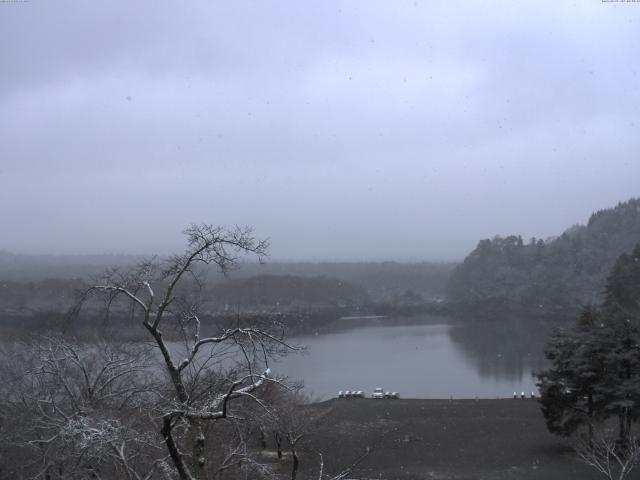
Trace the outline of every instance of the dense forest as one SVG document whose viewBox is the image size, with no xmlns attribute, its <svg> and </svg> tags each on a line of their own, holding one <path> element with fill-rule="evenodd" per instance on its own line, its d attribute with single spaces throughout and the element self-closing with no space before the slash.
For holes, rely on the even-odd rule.
<svg viewBox="0 0 640 480">
<path fill-rule="evenodd" d="M 631 251 L 640 238 L 640 199 L 631 199 L 612 208 L 598 211 L 591 215 L 586 225 L 574 225 L 556 238 L 544 240 L 533 238 L 527 241 L 516 235 L 481 240 L 477 246 L 453 272 L 447 286 L 448 298 L 459 314 L 464 315 L 473 312 L 474 317 L 516 314 L 539 314 L 562 318 L 571 318 L 585 305 L 599 303 L 603 298 L 606 278 L 620 254 Z"/>
</svg>

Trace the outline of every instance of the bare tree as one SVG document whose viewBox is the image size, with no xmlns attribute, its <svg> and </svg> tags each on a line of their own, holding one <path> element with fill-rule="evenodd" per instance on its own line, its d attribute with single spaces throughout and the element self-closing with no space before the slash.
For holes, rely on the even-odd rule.
<svg viewBox="0 0 640 480">
<path fill-rule="evenodd" d="M 250 398 L 260 403 L 255 391 L 271 379 L 268 358 L 294 348 L 285 343 L 282 330 L 266 322 L 259 325 L 235 325 L 204 335 L 198 305 L 198 288 L 203 282 L 203 266 L 213 265 L 225 274 L 236 266 L 240 256 L 247 254 L 255 255 L 261 260 L 266 253 L 267 242 L 254 237 L 251 229 L 245 228 L 226 229 L 209 225 L 193 225 L 185 231 L 187 246 L 185 253 L 164 260 L 152 259 L 140 263 L 127 271 L 110 270 L 87 293 L 103 293 L 109 297 L 108 307 L 114 306 L 119 299 L 129 306 L 131 316 L 138 320 L 159 352 L 159 364 L 166 375 L 169 386 L 158 409 L 161 426 L 160 430 L 172 465 L 180 480 L 195 480 L 219 470 L 220 466 L 207 465 L 207 440 L 208 424 L 232 416 L 232 403 L 239 398 Z M 177 333 L 181 345 L 168 341 L 165 335 L 166 331 Z"/>
<path fill-rule="evenodd" d="M 593 468 L 609 480 L 625 480 L 640 461 L 640 445 L 637 438 L 631 435 L 622 442 L 615 436 L 608 433 L 604 427 L 593 428 L 595 432 L 592 438 L 581 436 L 574 442 L 573 446 L 580 461 Z"/>
<path fill-rule="evenodd" d="M 337 474 L 332 476 L 324 474 L 324 458 L 322 454 L 320 454 L 319 469 L 318 476 L 318 480 L 347 480 L 348 478 L 352 478 L 352 474 L 355 469 L 371 454 L 372 450 L 370 447 L 367 447 L 363 453 L 350 465 Z"/>
<path fill-rule="evenodd" d="M 291 458 L 291 479 L 295 480 L 297 476 L 300 462 L 299 452 L 298 451 L 300 442 L 313 431 L 315 419 L 308 410 L 309 398 L 301 392 L 302 385 L 291 385 L 286 389 L 269 389 L 266 394 L 270 407 L 268 414 L 261 417 L 258 421 L 258 431 L 262 448 L 266 448 L 265 431 L 270 432 L 276 449 L 278 461 L 283 459 L 283 445 L 288 451 Z"/>
<path fill-rule="evenodd" d="M 15 474 L 21 473 L 25 476 L 50 480 L 57 478 L 98 478 L 104 474 L 135 480 L 150 479 L 159 464 L 155 459 L 158 453 L 157 440 L 150 435 L 143 416 L 139 415 L 143 405 L 152 399 L 154 389 L 147 371 L 148 350 L 140 345 L 119 346 L 102 342 L 81 344 L 58 337 L 47 337 L 28 343 L 18 343 L 3 348 L 1 358 L 3 376 L 0 388 L 0 419 L 4 430 L 2 435 L 4 455 L 13 453 Z"/>
<path fill-rule="evenodd" d="M 106 324 L 123 316 L 137 323 L 150 342 L 122 343 L 122 338 L 133 338 L 128 333 L 110 341 L 76 340 L 61 336 L 49 336 L 27 343 L 0 346 L 0 477 L 56 480 L 64 478 L 76 480 L 118 478 L 133 480 L 164 479 L 197 480 L 205 478 L 281 478 L 257 460 L 247 439 L 256 428 L 248 424 L 258 418 L 265 427 L 264 418 L 275 419 L 274 429 L 291 452 L 293 463 L 291 478 L 296 479 L 299 461 L 297 448 L 310 426 L 295 393 L 283 395 L 274 387 L 264 394 L 266 384 L 282 386 L 282 382 L 272 376 L 269 367 L 270 358 L 298 349 L 285 342 L 282 327 L 268 320 L 252 317 L 250 325 L 237 318 L 233 324 L 216 325 L 198 311 L 206 265 L 215 266 L 225 274 L 235 267 L 242 254 L 262 256 L 266 253 L 267 242 L 255 240 L 250 229 L 226 229 L 198 224 L 186 230 L 187 246 L 185 253 L 165 259 L 151 258 L 125 270 L 110 269 L 84 293 L 74 313 L 79 321 L 82 307 L 96 297 Z M 107 331 L 96 332 L 101 339 Z M 280 395 L 286 401 L 275 401 Z"/>
</svg>

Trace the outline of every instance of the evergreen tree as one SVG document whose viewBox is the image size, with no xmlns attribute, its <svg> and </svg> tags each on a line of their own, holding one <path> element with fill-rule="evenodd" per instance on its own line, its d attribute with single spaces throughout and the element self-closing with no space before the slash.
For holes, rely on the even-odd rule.
<svg viewBox="0 0 640 480">
<path fill-rule="evenodd" d="M 630 253 L 621 255 L 616 262 L 607 280 L 604 306 L 608 331 L 610 335 L 607 362 L 608 375 L 601 387 L 603 394 L 611 399 L 606 406 L 609 414 L 617 416 L 619 420 L 619 432 L 621 441 L 628 438 L 632 423 L 640 420 L 640 243 Z"/>
<path fill-rule="evenodd" d="M 584 310 L 576 326 L 569 331 L 558 333 L 551 338 L 545 354 L 551 364 L 550 368 L 537 374 L 541 397 L 542 411 L 550 431 L 562 435 L 571 435 L 582 426 L 588 427 L 591 437 L 593 425 L 608 418 L 617 418 L 619 423 L 619 439 L 622 444 L 628 439 L 632 424 L 640 420 L 640 246 L 638 244 L 631 255 L 621 255 L 609 276 L 606 291 L 606 300 L 600 308 L 589 307 Z"/>
<path fill-rule="evenodd" d="M 602 399 L 606 417 L 617 416 L 619 421 L 619 438 L 622 443 L 628 438 L 632 423 L 637 421 L 640 417 L 640 331 L 638 319 L 630 317 L 624 310 L 617 308 L 608 308 L 605 320 L 605 324 L 602 330 L 604 334 L 599 340 L 605 354 L 603 358 L 604 362 L 605 375 L 597 385 L 597 391 Z"/>
<path fill-rule="evenodd" d="M 605 305 L 609 308 L 619 308 L 634 316 L 640 313 L 640 242 L 634 249 L 630 255 L 624 254 L 619 257 L 607 279 L 607 284 L 605 292 Z"/>
<path fill-rule="evenodd" d="M 586 307 L 583 312 L 576 328 L 568 332 L 559 330 L 551 339 L 545 352 L 546 357 L 551 363 L 551 368 L 537 373 L 540 392 L 540 401 L 548 429 L 553 433 L 565 436 L 572 435 L 580 426 L 587 426 L 590 432 L 595 421 L 604 415 L 602 396 L 596 393 L 596 388 L 605 374 L 604 355 L 601 344 L 596 340 L 601 323 L 598 310 L 593 307 Z"/>
</svg>

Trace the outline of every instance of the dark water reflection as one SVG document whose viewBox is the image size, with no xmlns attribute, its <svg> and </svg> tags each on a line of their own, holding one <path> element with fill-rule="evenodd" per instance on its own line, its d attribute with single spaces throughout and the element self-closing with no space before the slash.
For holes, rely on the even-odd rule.
<svg viewBox="0 0 640 480">
<path fill-rule="evenodd" d="M 373 319 L 364 321 L 339 323 L 330 333 L 297 337 L 296 342 L 308 346 L 306 355 L 293 355 L 280 360 L 274 367 L 276 373 L 304 380 L 306 391 L 318 397 L 327 398 L 335 396 L 338 390 L 361 390 L 369 392 L 376 386 L 400 392 L 403 397 L 420 398 L 485 398 L 508 397 L 515 391 L 535 391 L 535 381 L 531 373 L 542 366 L 542 349 L 545 334 L 535 335 L 524 331 L 516 326 L 492 325 L 459 327 L 429 319 L 413 320 L 413 324 L 398 325 L 398 319 L 383 321 Z"/>
<path fill-rule="evenodd" d="M 494 324 L 455 326 L 449 330 L 450 338 L 469 363 L 476 369 L 479 376 L 485 379 L 497 379 L 508 380 L 514 383 L 521 382 L 525 376 L 530 377 L 532 372 L 544 368 L 543 350 L 549 332 L 546 328 L 528 329 L 509 323 L 496 323 Z"/>
</svg>

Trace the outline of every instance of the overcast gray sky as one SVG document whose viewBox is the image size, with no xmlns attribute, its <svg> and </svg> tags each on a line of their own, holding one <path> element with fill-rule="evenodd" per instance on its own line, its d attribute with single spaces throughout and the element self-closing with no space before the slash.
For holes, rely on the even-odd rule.
<svg viewBox="0 0 640 480">
<path fill-rule="evenodd" d="M 507 2 L 391 1 L 86 1 L 31 0 L 26 3 L 0 2 L 0 249 L 26 253 L 165 253 L 182 249 L 181 230 L 191 222 L 252 225 L 260 236 L 271 237 L 273 259 L 433 260 L 462 258 L 480 239 L 500 234 L 546 237 L 587 219 L 591 212 L 640 194 L 640 3 L 603 2 L 599 0 Z"/>
</svg>

